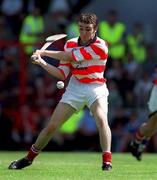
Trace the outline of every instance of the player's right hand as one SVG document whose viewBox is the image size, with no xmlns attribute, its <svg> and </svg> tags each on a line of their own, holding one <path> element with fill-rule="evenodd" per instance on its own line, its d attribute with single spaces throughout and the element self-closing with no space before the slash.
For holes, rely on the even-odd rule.
<svg viewBox="0 0 157 180">
<path fill-rule="evenodd" d="M 41 64 L 45 65 L 46 63 L 41 57 L 40 55 L 33 54 L 31 57 L 31 62 L 34 64 L 36 64 L 43 65 Z"/>
</svg>

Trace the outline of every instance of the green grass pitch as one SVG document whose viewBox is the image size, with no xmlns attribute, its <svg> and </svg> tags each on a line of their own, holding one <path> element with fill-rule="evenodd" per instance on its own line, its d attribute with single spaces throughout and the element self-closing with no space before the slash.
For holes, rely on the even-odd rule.
<svg viewBox="0 0 157 180">
<path fill-rule="evenodd" d="M 144 154 L 143 159 L 141 162 L 136 161 L 133 157 L 129 154 L 124 153 L 118 154 L 117 153 L 113 154 L 113 170 L 109 172 L 105 172 L 101 170 L 101 153 L 81 152 L 42 152 L 36 159 L 32 165 L 22 170 L 9 170 L 7 169 L 10 162 L 16 159 L 23 157 L 27 153 L 23 152 L 13 152 L 0 152 L 0 180 L 157 180 L 157 158 L 156 154 Z"/>
</svg>

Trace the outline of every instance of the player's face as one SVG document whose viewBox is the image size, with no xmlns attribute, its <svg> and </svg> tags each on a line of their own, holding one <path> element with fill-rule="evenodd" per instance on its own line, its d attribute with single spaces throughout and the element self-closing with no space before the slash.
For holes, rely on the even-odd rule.
<svg viewBox="0 0 157 180">
<path fill-rule="evenodd" d="M 96 29 L 94 28 L 93 24 L 88 24 L 79 22 L 79 26 L 80 36 L 82 43 L 87 43 L 92 39 L 93 39 L 96 33 Z"/>
</svg>

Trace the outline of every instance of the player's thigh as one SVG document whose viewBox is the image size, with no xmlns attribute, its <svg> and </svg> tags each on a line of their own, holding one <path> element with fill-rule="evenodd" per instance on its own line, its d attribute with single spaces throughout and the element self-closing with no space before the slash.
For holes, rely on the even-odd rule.
<svg viewBox="0 0 157 180">
<path fill-rule="evenodd" d="M 49 125 L 58 126 L 60 125 L 70 118 L 72 114 L 76 111 L 73 107 L 68 104 L 60 102 L 59 102 L 54 111 L 49 122 Z"/>
<path fill-rule="evenodd" d="M 102 97 L 94 101 L 95 102 L 91 105 L 90 109 L 97 123 L 100 121 L 104 121 L 104 123 L 107 122 L 108 106 L 108 104 L 107 97 L 103 96 L 105 97 Z"/>
</svg>

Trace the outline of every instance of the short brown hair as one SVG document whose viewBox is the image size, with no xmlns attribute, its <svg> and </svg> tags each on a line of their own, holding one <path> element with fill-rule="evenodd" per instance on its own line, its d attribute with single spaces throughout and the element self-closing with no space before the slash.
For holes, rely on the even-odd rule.
<svg viewBox="0 0 157 180">
<path fill-rule="evenodd" d="M 96 15 L 97 14 L 91 13 L 81 13 L 78 19 L 78 22 L 89 24 L 93 24 L 95 29 L 96 28 L 98 27 L 98 19 Z"/>
</svg>

